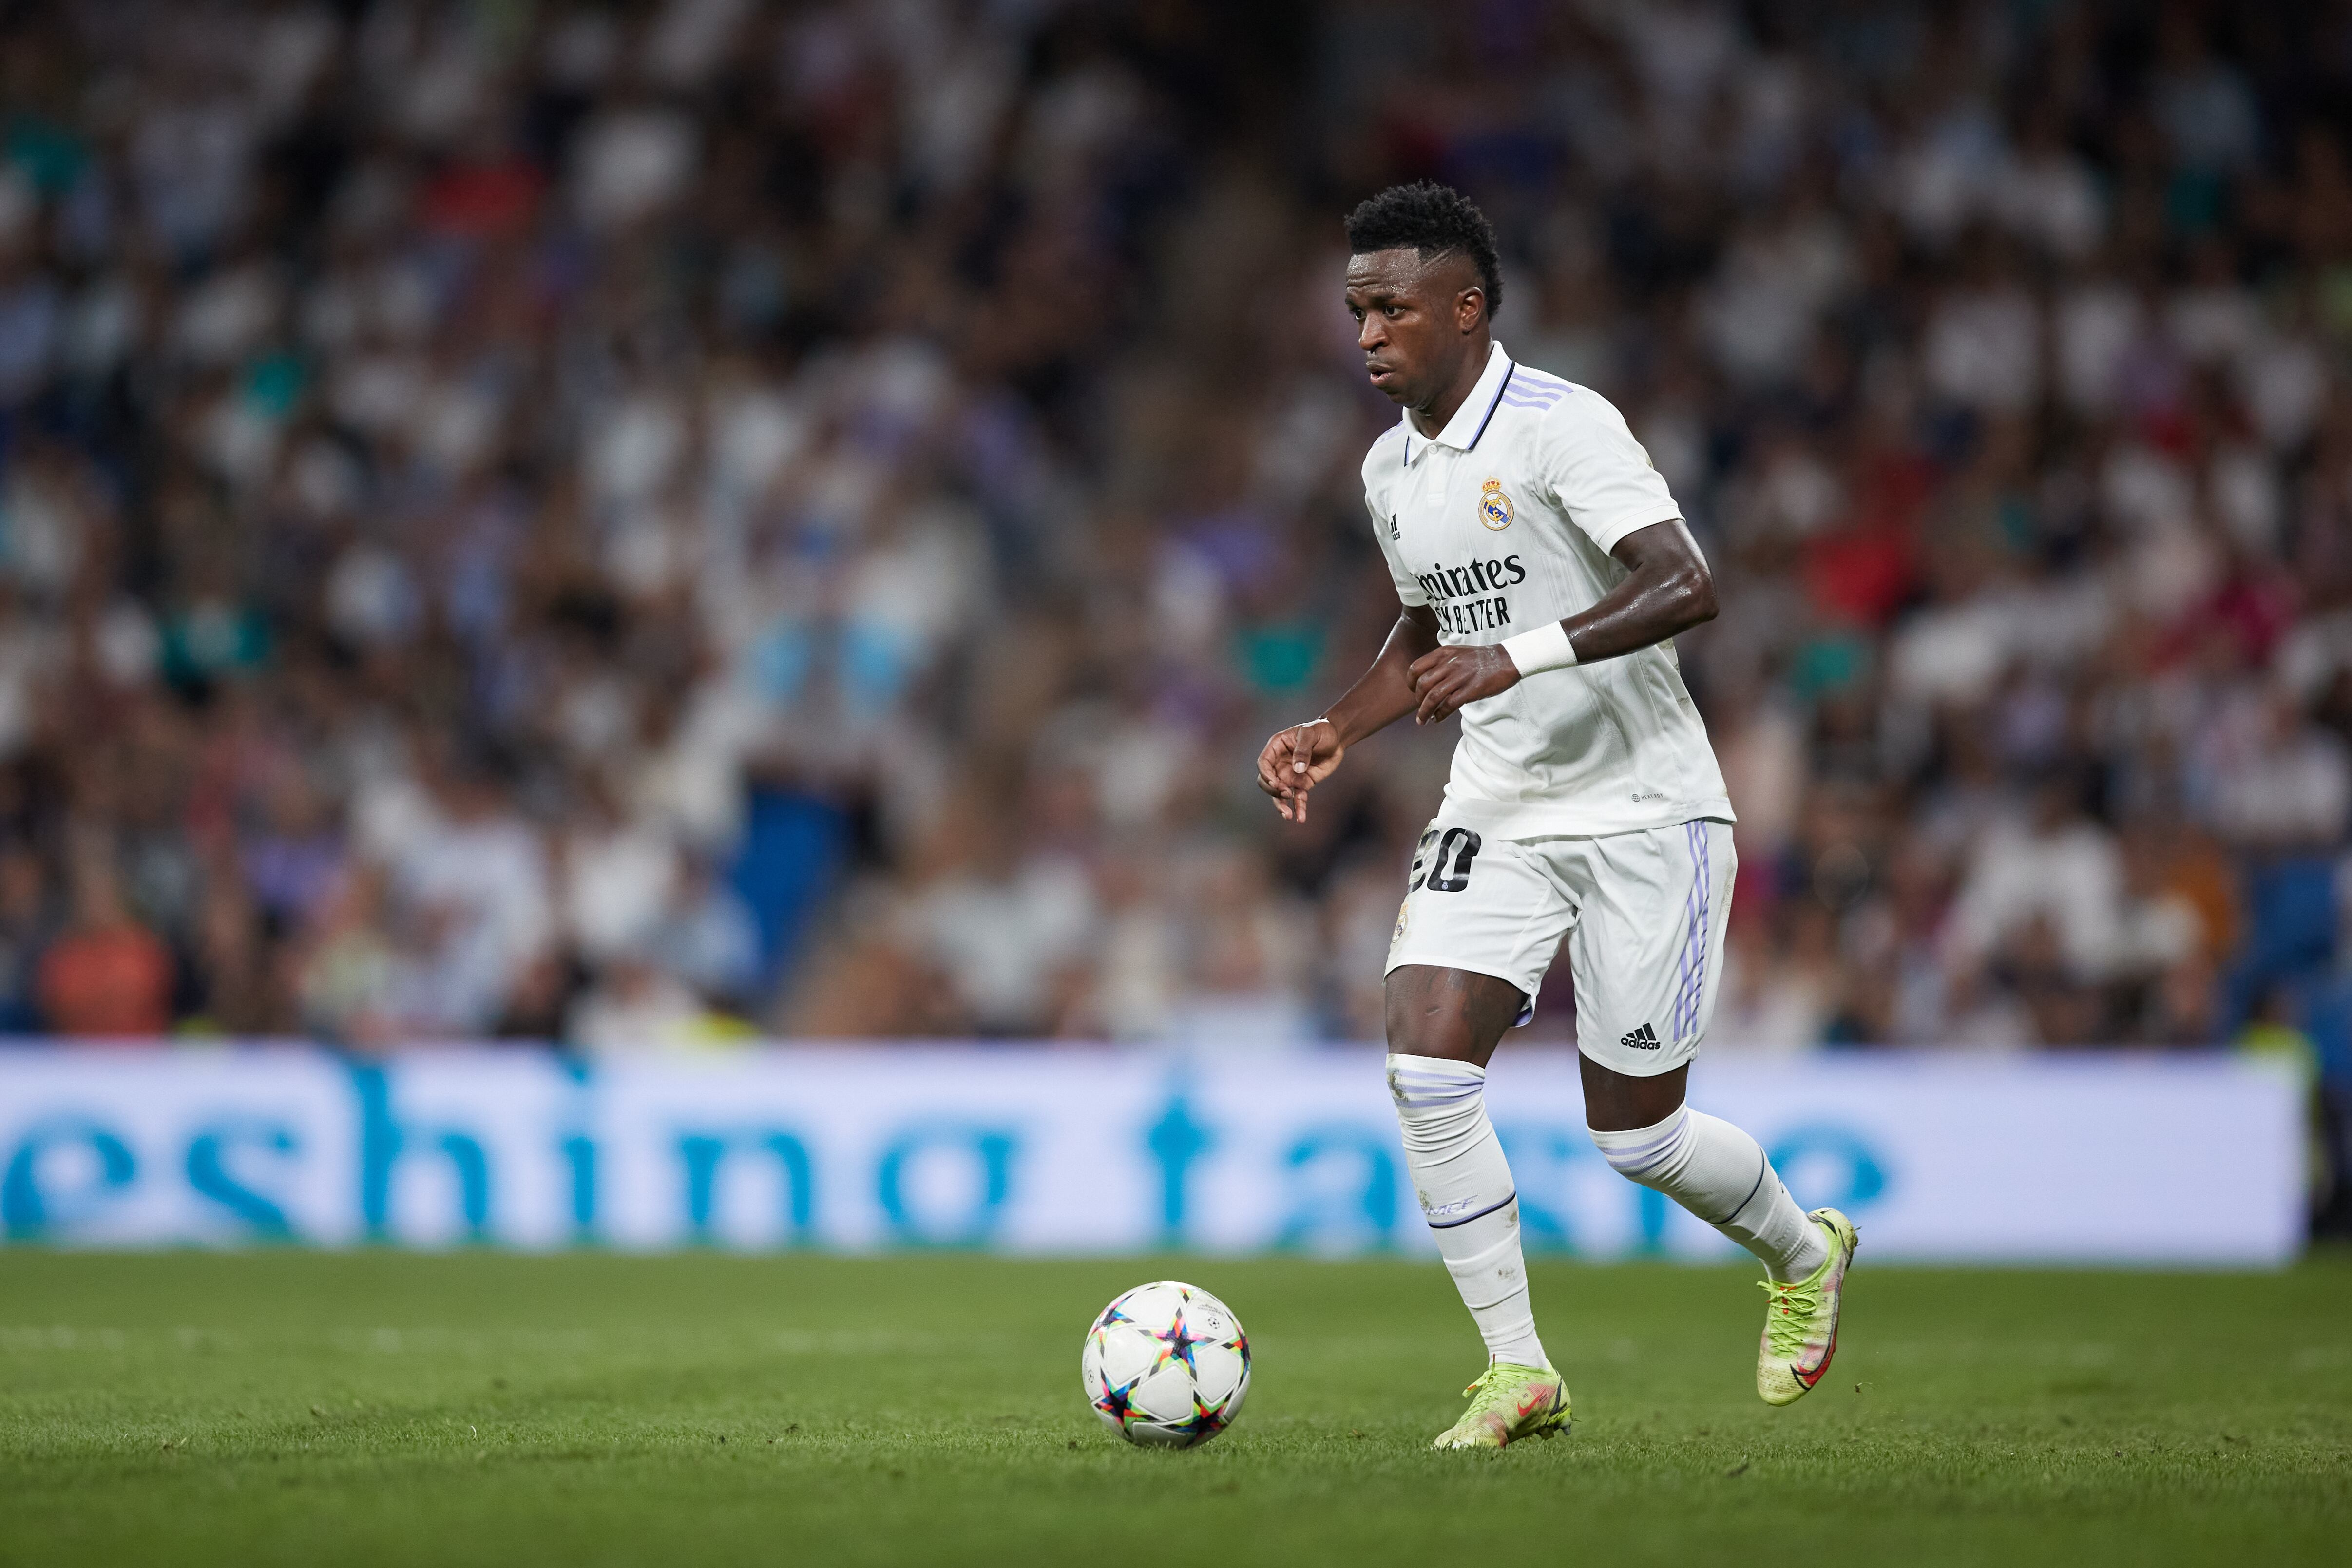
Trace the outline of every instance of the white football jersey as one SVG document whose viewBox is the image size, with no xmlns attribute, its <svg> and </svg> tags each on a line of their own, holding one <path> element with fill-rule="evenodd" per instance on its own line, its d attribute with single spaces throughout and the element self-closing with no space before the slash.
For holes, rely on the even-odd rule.
<svg viewBox="0 0 2352 1568">
<path fill-rule="evenodd" d="M 1628 533 L 1682 513 L 1618 409 L 1595 392 L 1512 361 L 1496 342 L 1479 383 L 1434 441 L 1414 430 L 1408 416 L 1374 443 L 1362 465 L 1367 503 L 1402 603 L 1433 608 L 1444 644 L 1487 645 L 1586 610 L 1629 574 L 1608 552 Z M 1499 696 L 1466 704 L 1441 816 L 1505 838 L 1612 834 L 1708 818 L 1733 820 L 1726 786 L 1669 640 L 1619 658 L 1532 675 Z"/>
</svg>

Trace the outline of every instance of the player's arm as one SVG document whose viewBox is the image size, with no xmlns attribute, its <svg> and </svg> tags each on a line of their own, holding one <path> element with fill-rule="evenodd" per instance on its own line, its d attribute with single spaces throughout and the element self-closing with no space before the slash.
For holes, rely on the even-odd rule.
<svg viewBox="0 0 2352 1568">
<path fill-rule="evenodd" d="M 1614 658 L 1652 645 L 1715 617 L 1717 609 L 1711 573 L 1681 519 L 1639 528 L 1620 540 L 1611 553 L 1629 574 L 1591 607 L 1560 622 L 1490 646 L 1444 646 L 1415 659 L 1409 672 L 1417 699 L 1416 721 L 1425 724 L 1442 721 L 1466 703 L 1506 692 L 1528 673 Z"/>
<path fill-rule="evenodd" d="M 1321 718 L 1278 731 L 1263 747 L 1257 764 L 1257 782 L 1286 820 L 1304 822 L 1308 792 L 1338 767 L 1347 747 L 1414 710 L 1418 702 L 1410 674 L 1417 661 L 1439 647 L 1434 613 L 1424 605 L 1405 606 L 1371 667 Z"/>
</svg>

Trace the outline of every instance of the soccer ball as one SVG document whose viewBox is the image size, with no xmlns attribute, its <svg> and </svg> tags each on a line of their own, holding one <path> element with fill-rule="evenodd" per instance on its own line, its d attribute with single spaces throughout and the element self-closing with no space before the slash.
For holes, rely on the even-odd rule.
<svg viewBox="0 0 2352 1568">
<path fill-rule="evenodd" d="M 1089 1328 L 1082 1352 L 1082 1382 L 1087 1399 L 1103 1421 L 1131 1442 L 1145 1446 L 1184 1447 L 1204 1443 L 1227 1426 L 1239 1413 L 1248 1391 L 1251 1363 L 1247 1339 L 1232 1310 L 1212 1294 L 1182 1282 L 1162 1281 L 1136 1287 L 1116 1298 Z"/>
</svg>

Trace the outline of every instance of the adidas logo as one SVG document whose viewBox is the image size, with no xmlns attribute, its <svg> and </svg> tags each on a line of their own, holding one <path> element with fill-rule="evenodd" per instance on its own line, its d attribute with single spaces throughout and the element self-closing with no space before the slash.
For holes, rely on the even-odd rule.
<svg viewBox="0 0 2352 1568">
<path fill-rule="evenodd" d="M 1655 1050 L 1660 1048 L 1660 1042 L 1651 1024 L 1645 1023 L 1621 1037 L 1620 1046 L 1624 1048 L 1643 1050 Z"/>
</svg>

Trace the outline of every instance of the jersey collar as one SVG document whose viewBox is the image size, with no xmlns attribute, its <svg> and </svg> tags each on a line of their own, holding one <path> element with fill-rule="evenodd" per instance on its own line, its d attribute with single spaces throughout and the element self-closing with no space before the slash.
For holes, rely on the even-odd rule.
<svg viewBox="0 0 2352 1568">
<path fill-rule="evenodd" d="M 1489 359 L 1476 384 L 1434 441 L 1465 452 L 1475 450 L 1517 369 L 1499 342 L 1491 342 Z M 1431 438 L 1420 437 L 1408 411 L 1401 416 L 1405 430 L 1404 461 L 1410 465 L 1417 444 L 1425 447 Z"/>
</svg>

